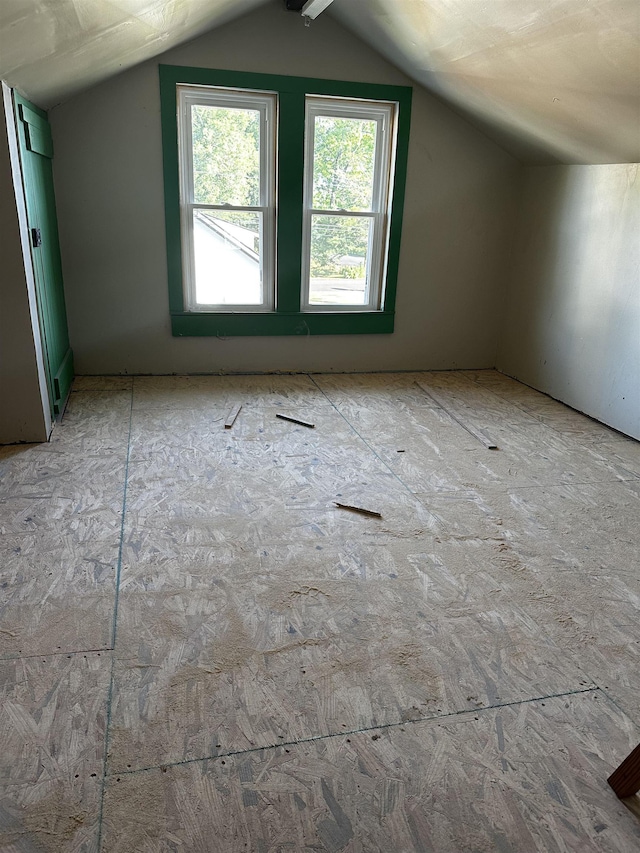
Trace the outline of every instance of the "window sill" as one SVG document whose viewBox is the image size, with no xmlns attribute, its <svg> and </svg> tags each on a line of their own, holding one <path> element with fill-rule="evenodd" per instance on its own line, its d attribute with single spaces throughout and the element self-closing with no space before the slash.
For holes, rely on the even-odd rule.
<svg viewBox="0 0 640 853">
<path fill-rule="evenodd" d="M 173 337 L 192 336 L 232 337 L 237 336 L 288 336 L 362 334 L 388 334 L 394 331 L 394 313 L 382 311 L 368 312 L 349 312 L 341 311 L 331 313 L 299 312 L 287 313 L 283 312 L 263 313 L 198 313 L 173 312 L 171 316 L 172 332 Z"/>
</svg>

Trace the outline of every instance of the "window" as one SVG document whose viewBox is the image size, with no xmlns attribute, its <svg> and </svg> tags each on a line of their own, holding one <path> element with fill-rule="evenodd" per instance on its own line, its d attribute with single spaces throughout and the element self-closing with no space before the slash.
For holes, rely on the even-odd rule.
<svg viewBox="0 0 640 853">
<path fill-rule="evenodd" d="M 180 212 L 184 298 L 187 311 L 274 310 L 275 166 L 275 95 L 206 87 L 177 85 L 178 137 L 180 173 Z"/>
<path fill-rule="evenodd" d="M 406 165 L 411 90 L 407 88 L 164 66 L 160 70 L 165 178 L 165 205 L 170 304 L 173 335 L 258 335 L 383 333 L 392 331 Z"/>
<path fill-rule="evenodd" d="M 305 190 L 303 248 L 303 310 L 326 310 L 329 306 L 334 310 L 380 310 L 382 297 L 382 282 L 387 243 L 388 199 L 391 166 L 390 157 L 396 104 L 363 102 L 348 99 L 306 98 L 306 109 L 304 181 Z"/>
</svg>

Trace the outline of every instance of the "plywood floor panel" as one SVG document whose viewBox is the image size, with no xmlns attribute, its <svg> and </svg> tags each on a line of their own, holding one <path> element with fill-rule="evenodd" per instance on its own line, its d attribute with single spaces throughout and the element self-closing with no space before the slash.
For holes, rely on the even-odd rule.
<svg viewBox="0 0 640 853">
<path fill-rule="evenodd" d="M 640 842 L 640 826 L 600 781 L 628 751 L 635 734 L 627 718 L 597 692 L 463 714 L 458 716 L 248 752 L 244 754 L 110 777 L 105 800 L 105 841 L 111 853 L 125 853 L 133 847 L 141 853 L 161 853 L 182 847 L 196 853 L 234 853 L 246 850 L 344 851 L 366 853 L 397 851 L 461 851 L 482 850 L 590 853 L 632 853 Z"/>
<path fill-rule="evenodd" d="M 560 485 L 528 490 L 513 489 L 509 495 L 485 492 L 483 499 L 499 514 L 505 539 L 519 552 L 535 559 L 551 560 L 552 568 L 588 566 L 608 567 L 616 571 L 637 573 L 639 562 L 635 527 L 640 509 L 640 482 L 634 478 L 628 481 L 593 484 Z"/>
<path fill-rule="evenodd" d="M 639 847 L 638 797 L 626 808 L 607 787 L 606 777 L 640 739 L 640 445 L 495 371 L 447 371 L 364 375 L 91 377 L 77 379 L 64 417 L 47 444 L 0 450 L 0 853 L 161 853 L 165 851 L 376 851 L 626 853 Z M 461 419 L 492 434 L 501 450 L 488 452 L 416 384 L 430 390 Z M 382 518 L 365 517 L 337 508 L 335 500 L 382 512 Z M 313 421 L 314 430 L 279 420 L 277 411 Z M 223 423 L 236 402 L 243 407 L 231 431 Z"/>
<path fill-rule="evenodd" d="M 220 555 L 209 554 L 209 578 L 193 549 L 179 559 L 162 563 L 163 577 L 155 576 L 155 593 L 143 577 L 131 578 L 125 562 L 120 597 L 113 722 L 124 745 L 120 755 L 111 754 L 115 769 L 152 765 L 208 755 L 212 742 L 221 741 L 230 750 L 340 730 L 341 725 L 353 729 L 467 707 L 478 707 L 585 687 L 588 683 L 579 667 L 567 660 L 563 650 L 541 635 L 540 626 L 515 605 L 506 592 L 497 599 L 496 591 L 504 581 L 497 572 L 486 572 L 480 551 L 472 573 L 460 579 L 457 566 L 448 567 L 416 549 L 351 548 L 349 556 L 331 546 L 311 551 L 311 560 L 301 548 L 265 547 L 251 562 L 239 554 L 224 566 Z M 187 592 L 173 585 L 194 559 L 199 578 Z"/>
<path fill-rule="evenodd" d="M 499 450 L 488 450 L 442 410 L 412 405 L 394 416 L 378 408 L 360 409 L 357 414 L 344 413 L 365 441 L 398 475 L 414 491 L 453 491 L 457 489 L 492 486 L 506 489 L 548 484 L 616 481 L 636 478 L 634 461 L 611 456 L 601 451 L 600 446 L 575 448 L 575 442 L 539 423 L 495 421 L 459 415 L 462 421 L 483 431 L 497 443 Z"/>
<path fill-rule="evenodd" d="M 61 779 L 40 779 L 35 782 L 26 784 L 3 783 L 0 793 L 0 853 L 97 853 L 100 821 L 101 783 L 97 778 L 76 779 L 74 775 Z"/>
<path fill-rule="evenodd" d="M 640 443 L 630 438 L 619 435 L 614 435 L 599 442 L 594 452 L 605 455 L 619 462 L 620 465 L 640 479 Z"/>
<path fill-rule="evenodd" d="M 230 406 L 237 402 L 247 406 L 284 406 L 321 405 L 326 404 L 326 399 L 308 375 L 241 375 L 235 376 L 210 376 L 134 377 L 134 411 L 157 408 L 168 409 L 207 409 L 212 406 Z"/>
<path fill-rule="evenodd" d="M 0 611 L 0 658 L 106 648 L 111 645 L 118 555 L 118 540 L 115 535 L 109 539 L 80 542 L 70 532 L 52 541 L 41 535 L 5 536 L 2 540 L 2 560 L 0 571 L 1 606 Z"/>
<path fill-rule="evenodd" d="M 98 390 L 75 393 L 71 393 L 61 423 L 54 428 L 49 443 L 36 446 L 44 452 L 70 449 L 75 454 L 97 455 L 112 454 L 119 459 L 126 450 L 128 438 L 132 396 L 129 390 L 112 391 Z"/>
<path fill-rule="evenodd" d="M 39 446 L 19 446 L 21 450 L 11 447 L 3 450 L 14 450 L 11 454 L 4 454 L 0 447 L 0 468 L 3 492 L 13 497 L 25 495 L 30 497 L 40 495 L 49 497 L 71 492 L 76 498 L 82 487 L 102 491 L 101 498 L 104 503 L 110 497 L 106 492 L 111 488 L 121 493 L 124 485 L 124 470 L 126 458 L 126 442 L 122 440 L 119 454 L 107 452 L 81 454 L 52 448 L 46 451 Z"/>
<path fill-rule="evenodd" d="M 67 437 L 68 449 L 24 448 L 18 453 L 0 455 L 0 649 L 0 657 L 105 648 L 111 641 L 125 481 L 126 440 L 120 441 L 117 452 L 108 452 L 92 437 L 97 453 L 87 453 L 87 437 L 81 437 L 82 451 L 74 455 L 70 449 L 73 445 Z"/>
<path fill-rule="evenodd" d="M 87 777 L 100 769 L 103 756 L 105 717 L 104 708 L 110 673 L 110 654 L 98 652 L 62 654 L 32 657 L 0 662 L 2 698 L 0 713 L 5 740 L 0 759 L 0 777 L 18 783 L 33 782 L 42 777 L 57 778 L 81 771 Z"/>
<path fill-rule="evenodd" d="M 355 538 L 383 544 L 399 539 L 418 536 L 435 528 L 436 522 L 428 509 L 406 491 L 393 475 L 384 471 L 371 474 L 351 471 L 337 483 L 334 476 L 324 480 L 320 474 L 313 477 L 273 469 L 260 472 L 238 472 L 210 485 L 191 481 L 186 485 L 169 480 L 146 487 L 144 479 L 137 481 L 135 468 L 128 498 L 126 541 L 142 549 L 148 548 L 163 539 L 186 545 L 215 545 L 242 541 L 252 546 L 285 541 L 331 541 Z M 363 517 L 336 507 L 335 500 L 382 513 L 382 518 Z"/>
<path fill-rule="evenodd" d="M 219 408 L 206 413 L 149 410 L 134 414 L 132 425 L 131 462 L 146 461 L 151 457 L 171 471 L 188 465 L 190 461 L 205 462 L 208 458 L 220 468 L 229 467 L 261 468 L 286 467 L 292 469 L 325 464 L 342 467 L 344 477 L 353 468 L 375 465 L 376 461 L 352 427 L 329 405 L 322 407 L 254 407 L 241 410 L 231 430 L 223 429 L 229 408 Z M 315 427 L 310 428 L 276 418 L 278 412 L 312 422 Z"/>
<path fill-rule="evenodd" d="M 4 853 L 35 851 L 46 853 L 95 853 L 97 846 L 100 788 L 103 770 L 107 698 L 109 689 L 111 660 L 108 653 L 58 654 L 0 662 L 0 730 L 2 734 L 2 749 L 0 753 L 0 850 Z"/>
<path fill-rule="evenodd" d="M 422 378 L 431 374 L 420 371 L 408 371 L 410 372 L 356 373 L 338 374 L 340 373 L 311 374 L 312 379 L 330 399 L 339 398 L 345 401 L 353 400 L 365 405 L 368 400 L 392 402 L 410 395 L 407 399 L 418 401 L 424 399 L 424 395 L 420 393 L 415 383 Z"/>
<path fill-rule="evenodd" d="M 495 371 L 460 371 L 462 376 L 492 391 L 501 398 L 511 402 L 533 418 L 548 426 L 556 432 L 563 433 L 579 442 L 593 443 L 624 438 L 613 429 L 586 416 L 552 398 Z"/>
<path fill-rule="evenodd" d="M 71 392 L 102 391 L 132 391 L 134 378 L 133 376 L 103 375 L 105 376 L 96 375 L 94 376 L 78 376 L 74 379 Z"/>
<path fill-rule="evenodd" d="M 598 485 L 555 486 L 504 492 L 488 489 L 462 499 L 420 496 L 439 518 L 443 532 L 437 534 L 433 550 L 439 562 L 466 574 L 473 570 L 473 557 L 481 548 L 490 549 L 479 564 L 492 566 L 497 590 L 515 602 L 535 621 L 541 632 L 566 651 L 568 659 L 599 684 L 605 685 L 634 720 L 640 717 L 640 574 L 636 522 L 640 510 L 636 480 Z"/>
</svg>

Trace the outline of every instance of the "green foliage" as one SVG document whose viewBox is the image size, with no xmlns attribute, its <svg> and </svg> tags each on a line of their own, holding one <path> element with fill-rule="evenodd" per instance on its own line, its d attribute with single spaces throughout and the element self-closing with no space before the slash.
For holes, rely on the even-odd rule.
<svg viewBox="0 0 640 853">
<path fill-rule="evenodd" d="M 371 120 L 317 116 L 315 120 L 314 141 L 313 207 L 317 209 L 363 211 L 371 210 L 377 123 Z M 312 231 L 311 276 L 318 277 L 361 278 L 364 274 L 364 262 L 367 252 L 370 220 L 355 217 L 315 216 Z M 341 264 L 340 259 L 348 256 L 363 258 L 359 265 L 353 260 Z"/>
<path fill-rule="evenodd" d="M 311 255 L 310 271 L 312 277 L 361 278 L 364 274 L 364 265 L 368 246 L 370 219 L 361 217 L 314 215 L 312 225 Z M 357 263 L 356 258 L 361 258 L 363 262 Z"/>
<path fill-rule="evenodd" d="M 260 122 L 258 110 L 202 106 L 193 106 L 192 111 L 192 130 L 195 202 L 206 204 L 231 204 L 241 206 L 255 206 L 260 204 L 259 179 Z"/>
<path fill-rule="evenodd" d="M 364 211 L 371 209 L 376 135 L 376 122 L 370 120 L 317 116 L 315 121 L 313 203 L 314 209 Z"/>
<path fill-rule="evenodd" d="M 223 107 L 193 106 L 192 111 L 192 132 L 195 202 L 203 204 L 231 204 L 235 206 L 257 206 L 260 202 L 260 119 L 256 110 Z M 317 209 L 362 211 L 371 210 L 377 123 L 371 120 L 317 116 L 315 123 L 313 191 L 313 207 Z M 314 217 L 312 239 L 311 276 L 357 278 L 364 274 L 364 261 L 367 251 L 370 219 L 336 216 Z M 258 232 L 258 219 L 239 212 L 225 212 L 225 220 Z M 361 257 L 363 262 L 340 263 L 339 259 L 348 256 Z"/>
</svg>

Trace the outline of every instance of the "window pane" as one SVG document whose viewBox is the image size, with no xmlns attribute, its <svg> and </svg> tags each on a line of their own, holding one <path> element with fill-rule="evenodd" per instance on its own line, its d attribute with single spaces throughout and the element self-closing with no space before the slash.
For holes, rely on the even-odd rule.
<svg viewBox="0 0 640 853">
<path fill-rule="evenodd" d="M 314 141 L 313 208 L 331 210 L 370 211 L 372 206 L 377 121 L 373 120 L 324 116 L 316 116 Z"/>
<path fill-rule="evenodd" d="M 309 302 L 313 305 L 331 304 L 350 305 L 365 305 L 367 300 L 366 282 L 372 221 L 369 217 L 360 217 L 313 215 L 311 227 L 310 284 Z"/>
<path fill-rule="evenodd" d="M 211 305 L 258 305 L 262 302 L 261 271 L 261 238 L 262 214 L 257 212 L 195 210 L 193 223 L 195 262 L 195 287 L 197 303 Z"/>
<path fill-rule="evenodd" d="M 258 206 L 260 202 L 260 114 L 258 110 L 212 106 L 193 105 L 191 114 L 192 126 L 194 201 L 198 204 L 228 204 L 236 206 Z"/>
</svg>

